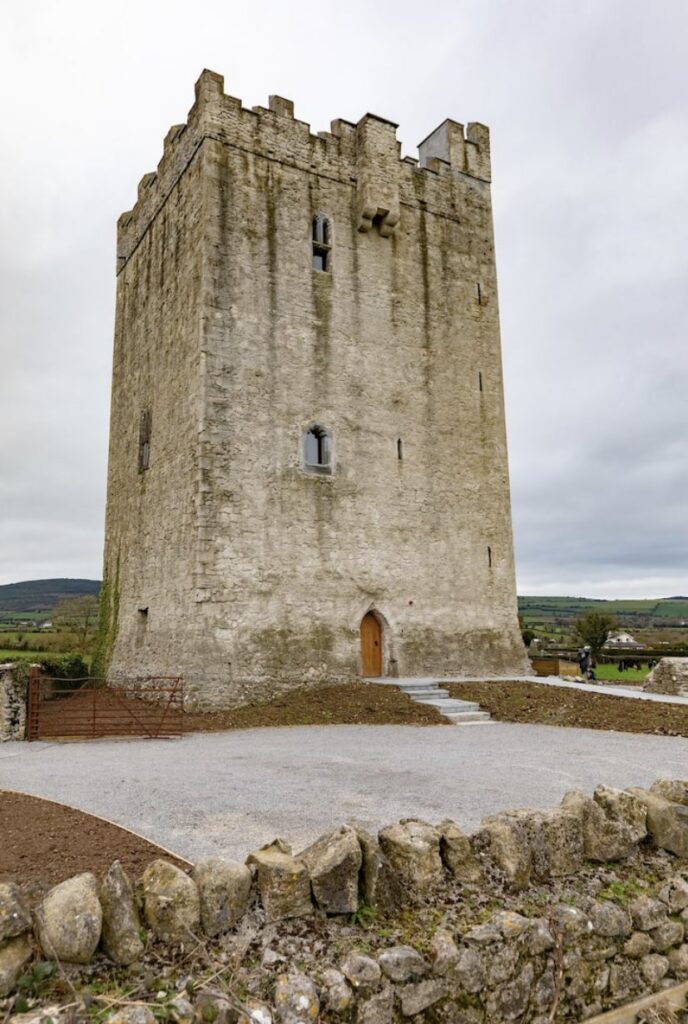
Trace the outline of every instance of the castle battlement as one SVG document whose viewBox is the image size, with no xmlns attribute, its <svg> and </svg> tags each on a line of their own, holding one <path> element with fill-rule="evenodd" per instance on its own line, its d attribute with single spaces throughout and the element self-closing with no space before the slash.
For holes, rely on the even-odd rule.
<svg viewBox="0 0 688 1024">
<path fill-rule="evenodd" d="M 383 236 L 394 233 L 404 205 L 422 206 L 451 216 L 457 208 L 457 183 L 481 189 L 489 188 L 491 178 L 489 128 L 477 122 L 465 126 L 448 118 L 418 145 L 419 159 L 401 156 L 401 143 L 396 139 L 397 123 L 368 112 L 356 124 L 340 118 L 331 122 L 330 130 L 313 134 L 309 124 L 295 117 L 293 100 L 271 95 L 268 107 L 245 108 L 240 99 L 224 93 L 224 76 L 205 69 L 195 85 L 195 100 L 186 123 L 172 126 L 165 137 L 163 154 L 155 172 L 146 173 L 139 182 L 136 205 L 118 219 L 117 270 L 121 270 L 203 143 L 211 139 L 243 152 L 350 185 L 355 190 L 359 230 L 366 233 L 375 222 Z"/>
</svg>

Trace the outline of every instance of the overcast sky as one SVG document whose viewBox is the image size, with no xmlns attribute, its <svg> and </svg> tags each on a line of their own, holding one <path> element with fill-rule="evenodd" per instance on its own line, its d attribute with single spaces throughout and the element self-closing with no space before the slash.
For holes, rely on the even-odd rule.
<svg viewBox="0 0 688 1024">
<path fill-rule="evenodd" d="M 4 100 L 0 170 L 0 583 L 43 577 L 100 577 L 114 299 L 115 221 L 134 202 L 138 179 L 157 165 L 168 126 L 184 120 L 193 100 L 193 83 L 204 66 L 225 75 L 225 89 L 251 107 L 275 93 L 294 99 L 298 116 L 323 131 L 336 116 L 355 121 L 368 110 L 396 120 L 406 154 L 446 117 L 489 123 L 492 132 L 493 186 L 517 568 L 519 592 L 601 596 L 655 596 L 688 593 L 687 325 L 688 317 L 688 2 L 681 0 L 372 0 L 267 3 L 262 0 L 119 0 L 115 3 L 71 0 L 0 0 L 0 83 Z"/>
</svg>

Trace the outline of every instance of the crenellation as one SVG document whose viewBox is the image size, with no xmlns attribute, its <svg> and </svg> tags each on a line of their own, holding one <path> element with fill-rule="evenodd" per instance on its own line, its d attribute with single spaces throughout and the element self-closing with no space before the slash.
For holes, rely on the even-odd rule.
<svg viewBox="0 0 688 1024">
<path fill-rule="evenodd" d="M 263 157 L 357 184 L 360 208 L 359 221 L 363 232 L 378 218 L 387 234 L 394 232 L 398 190 L 403 187 L 403 168 L 411 166 L 448 178 L 447 169 L 486 183 L 490 181 L 489 129 L 476 121 L 466 127 L 448 118 L 419 145 L 419 159 L 401 155 L 401 145 L 396 138 L 397 124 L 379 115 L 368 113 L 356 124 L 343 119 L 332 120 L 329 132 L 311 133 L 311 125 L 295 118 L 293 101 L 277 95 L 269 97 L 269 106 L 244 107 L 240 99 L 224 93 L 224 77 L 206 69 L 195 84 L 195 100 L 185 124 L 173 125 L 165 136 L 163 154 L 157 170 L 141 179 L 136 204 L 128 221 L 119 221 L 118 265 L 121 269 L 173 187 L 174 182 L 206 138 L 212 138 Z M 373 183 L 367 166 L 371 159 L 384 161 L 384 170 Z M 451 213 L 444 198 L 436 195 L 433 201 Z M 442 168 L 438 160 L 449 166 Z"/>
</svg>

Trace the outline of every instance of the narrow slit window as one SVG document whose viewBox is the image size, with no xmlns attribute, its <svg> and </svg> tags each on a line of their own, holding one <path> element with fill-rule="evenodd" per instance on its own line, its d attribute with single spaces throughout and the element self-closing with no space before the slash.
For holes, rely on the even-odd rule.
<svg viewBox="0 0 688 1024">
<path fill-rule="evenodd" d="M 488 563 L 488 567 L 491 568 L 492 566 L 492 551 L 491 546 L 488 545 L 487 548 Z"/>
<path fill-rule="evenodd" d="M 479 391 L 483 393 L 483 378 L 482 373 L 480 370 L 478 374 L 479 380 Z"/>
<path fill-rule="evenodd" d="M 332 442 L 330 430 L 316 424 L 308 429 L 304 436 L 304 461 L 306 469 L 317 472 L 326 473 L 331 472 L 332 458 Z"/>
<path fill-rule="evenodd" d="M 479 305 L 482 305 L 482 290 L 480 282 L 477 282 L 477 301 Z"/>
<path fill-rule="evenodd" d="M 140 417 L 139 432 L 138 467 L 140 473 L 148 469 L 150 462 L 151 430 L 152 422 L 150 410 L 143 410 Z"/>
<path fill-rule="evenodd" d="M 316 214 L 313 219 L 312 224 L 312 269 L 327 272 L 330 270 L 331 253 L 331 238 L 330 223 L 327 217 L 321 214 Z"/>
<path fill-rule="evenodd" d="M 403 444 L 402 439 L 399 438 L 397 441 L 397 457 L 399 461 L 403 460 Z"/>
</svg>

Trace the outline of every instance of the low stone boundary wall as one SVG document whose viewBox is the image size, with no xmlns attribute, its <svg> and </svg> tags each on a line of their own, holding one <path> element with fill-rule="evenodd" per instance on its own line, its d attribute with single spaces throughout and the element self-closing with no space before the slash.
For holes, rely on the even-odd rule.
<svg viewBox="0 0 688 1024">
<path fill-rule="evenodd" d="M 438 1024 L 495 1024 L 514 1021 L 537 1024 L 584 1019 L 688 979 L 688 781 L 662 780 L 648 790 L 599 787 L 592 796 L 569 792 L 557 809 L 508 811 L 485 820 L 475 835 L 465 836 L 451 820 L 436 826 L 411 818 L 384 828 L 375 836 L 352 824 L 326 834 L 296 856 L 282 839 L 253 852 L 243 864 L 215 858 L 199 861 L 188 874 L 164 859 L 152 862 L 134 886 L 117 861 L 100 882 L 88 872 L 55 886 L 31 914 L 18 884 L 0 884 L 0 997 L 12 992 L 36 950 L 61 965 L 86 964 L 89 977 L 110 963 L 135 967 L 160 948 L 169 964 L 179 955 L 185 973 L 195 948 L 230 983 L 200 988 L 188 978 L 174 997 L 168 1019 L 236 1024 L 312 1024 L 317 1020 L 385 1024 L 416 1017 Z M 130 1024 L 154 1024 L 139 1004 Z M 115 1019 L 128 1019 L 126 1006 Z"/>
<path fill-rule="evenodd" d="M 26 739 L 27 687 L 26 682 L 17 679 L 14 672 L 14 667 L 12 663 L 0 664 L 0 742 Z"/>
<path fill-rule="evenodd" d="M 688 658 L 666 657 L 661 659 L 648 675 L 643 687 L 643 691 L 669 695 L 675 695 L 688 697 Z"/>
</svg>

